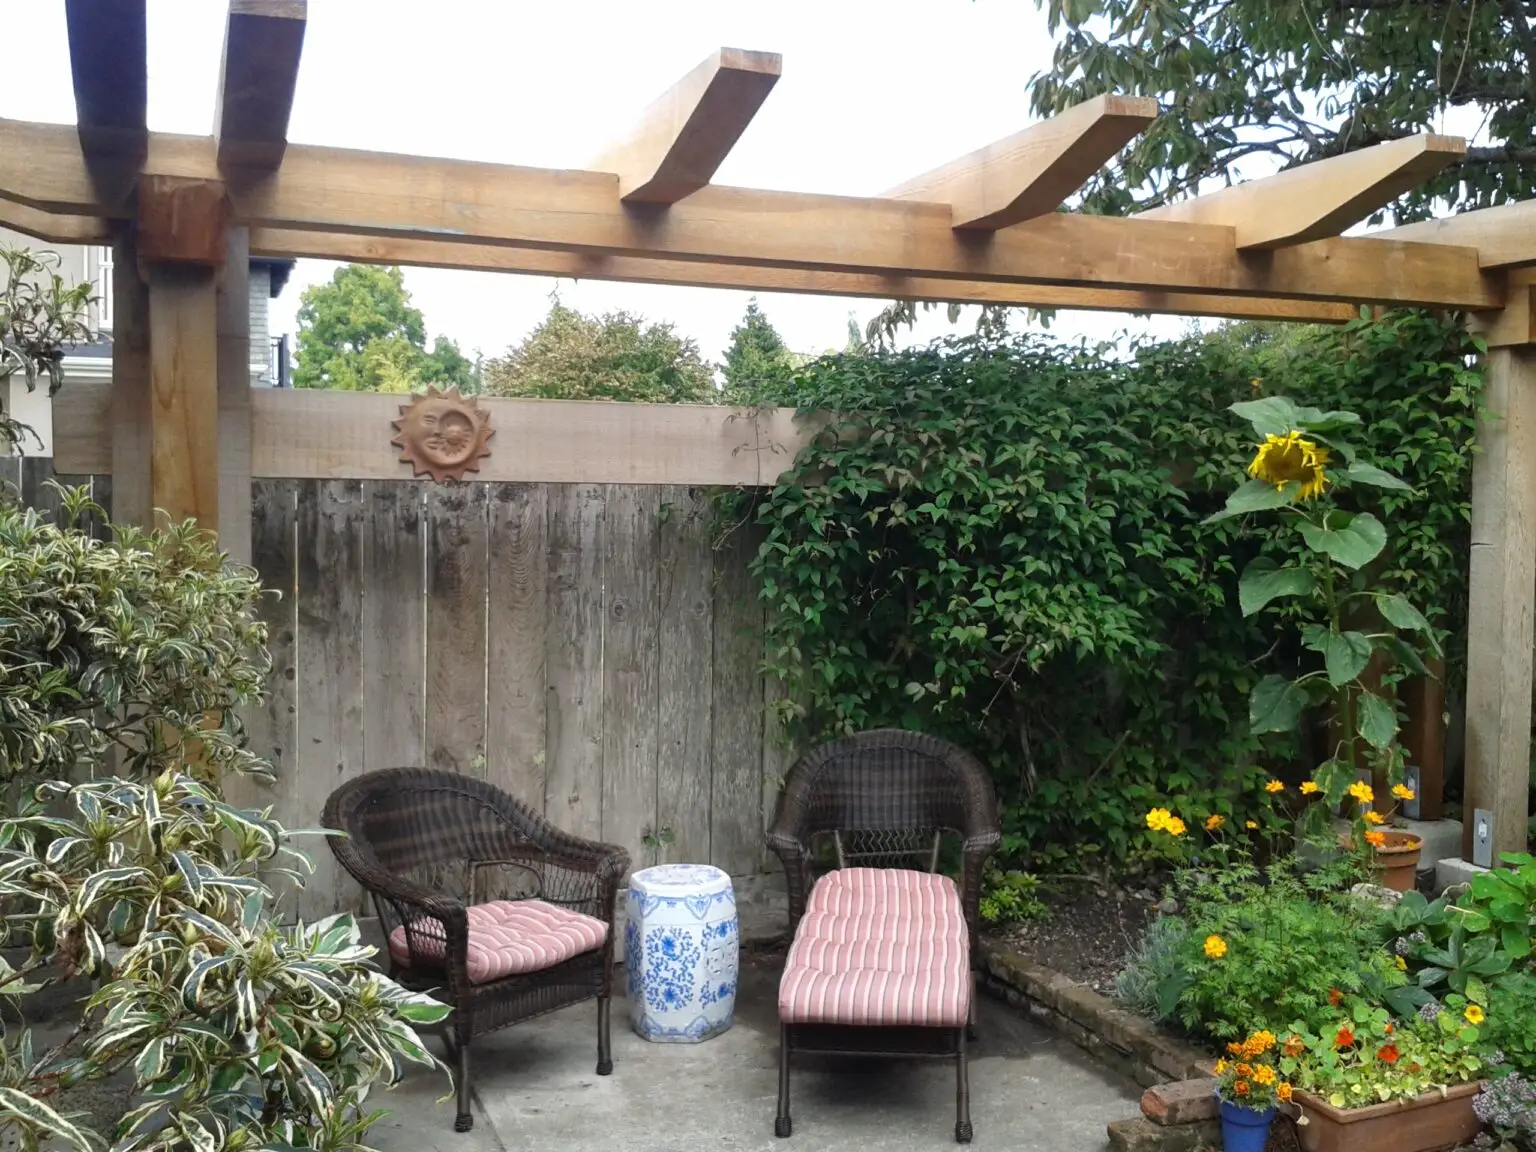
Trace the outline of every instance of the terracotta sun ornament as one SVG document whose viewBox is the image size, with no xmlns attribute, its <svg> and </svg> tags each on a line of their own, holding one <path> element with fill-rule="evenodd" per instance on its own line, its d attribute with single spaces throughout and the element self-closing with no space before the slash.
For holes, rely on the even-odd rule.
<svg viewBox="0 0 1536 1152">
<path fill-rule="evenodd" d="M 489 423 L 490 413 L 478 407 L 478 399 L 461 397 L 457 386 L 442 391 L 430 386 L 425 393 L 414 396 L 411 403 L 399 406 L 400 417 L 391 422 L 397 433 L 390 442 L 401 449 L 400 461 L 412 463 L 414 475 L 430 474 L 435 482 L 462 478 L 466 472 L 479 471 L 479 461 L 491 454 L 487 443 L 494 433 Z"/>
</svg>

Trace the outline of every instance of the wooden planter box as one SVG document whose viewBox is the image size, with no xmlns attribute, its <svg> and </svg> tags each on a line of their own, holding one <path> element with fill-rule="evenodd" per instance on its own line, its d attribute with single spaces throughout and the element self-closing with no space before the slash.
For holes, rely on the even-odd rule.
<svg viewBox="0 0 1536 1152">
<path fill-rule="evenodd" d="M 1473 1098 L 1482 1086 L 1475 1081 L 1449 1088 L 1445 1096 L 1436 1091 L 1411 1100 L 1398 1100 L 1352 1109 L 1336 1109 L 1318 1097 L 1298 1090 L 1294 1097 L 1308 1123 L 1296 1127 L 1302 1152 L 1438 1152 L 1470 1141 L 1482 1127 L 1473 1110 Z"/>
</svg>

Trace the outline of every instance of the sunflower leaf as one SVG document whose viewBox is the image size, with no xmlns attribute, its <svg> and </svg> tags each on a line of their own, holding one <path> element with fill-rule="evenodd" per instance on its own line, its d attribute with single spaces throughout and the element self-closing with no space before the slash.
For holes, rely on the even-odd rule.
<svg viewBox="0 0 1536 1152">
<path fill-rule="evenodd" d="M 1223 510 L 1206 518 L 1207 523 L 1218 521 L 1251 512 L 1279 508 L 1292 504 L 1300 487 L 1294 483 L 1277 489 L 1273 484 L 1255 479 L 1247 482 L 1230 494 Z"/>
<path fill-rule="evenodd" d="M 1350 411 L 1338 410 L 1323 411 L 1314 407 L 1298 407 L 1293 410 L 1297 428 L 1310 432 L 1321 432 L 1348 426 L 1359 426 L 1362 422 L 1360 416 Z"/>
<path fill-rule="evenodd" d="M 1315 581 L 1310 571 L 1304 568 L 1279 568 L 1268 558 L 1260 557 L 1248 565 L 1239 581 L 1239 600 L 1243 616 L 1251 616 L 1279 597 L 1308 595 L 1315 590 Z"/>
<path fill-rule="evenodd" d="M 1295 405 L 1286 397 L 1272 396 L 1255 400 L 1238 402 L 1229 406 L 1229 410 L 1250 424 L 1258 436 L 1282 435 L 1298 427 L 1298 411 Z"/>
<path fill-rule="evenodd" d="M 1399 593 L 1379 597 L 1378 606 L 1384 618 L 1395 627 L 1424 632 L 1432 631 L 1430 623 L 1415 606 Z"/>
<path fill-rule="evenodd" d="M 1398 719 L 1394 708 L 1387 700 L 1369 693 L 1362 693 L 1358 700 L 1358 728 L 1360 736 L 1377 749 L 1384 749 L 1390 746 L 1398 732 Z"/>
<path fill-rule="evenodd" d="M 1250 719 L 1251 731 L 1256 734 L 1274 731 L 1290 731 L 1295 727 L 1307 702 L 1306 694 L 1299 686 L 1276 674 L 1270 674 L 1262 679 L 1253 689 L 1250 699 Z"/>
<path fill-rule="evenodd" d="M 1411 485 L 1375 466 L 1364 463 L 1353 463 L 1343 470 L 1343 477 L 1352 483 L 1362 484 L 1384 489 L 1399 491 L 1412 491 Z"/>
<path fill-rule="evenodd" d="M 1315 552 L 1326 555 L 1349 568 L 1359 569 L 1379 555 L 1386 544 L 1386 530 L 1377 519 L 1367 512 L 1350 516 L 1330 515 L 1325 526 L 1305 520 L 1298 525 L 1307 545 Z"/>
<path fill-rule="evenodd" d="M 1370 658 L 1372 646 L 1368 637 L 1357 631 L 1346 631 L 1341 633 L 1329 633 L 1323 647 L 1323 653 L 1328 677 L 1331 684 L 1340 686 L 1356 679 L 1364 669 Z"/>
</svg>

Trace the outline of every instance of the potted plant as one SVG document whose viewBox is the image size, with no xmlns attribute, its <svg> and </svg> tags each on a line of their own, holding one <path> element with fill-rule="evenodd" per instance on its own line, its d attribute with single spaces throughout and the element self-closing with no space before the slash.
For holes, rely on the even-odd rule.
<svg viewBox="0 0 1536 1152">
<path fill-rule="evenodd" d="M 1274 1062 L 1276 1038 L 1272 1032 L 1261 1030 L 1252 1033 L 1242 1042 L 1228 1044 L 1228 1058 L 1223 1058 L 1216 1066 L 1222 1140 L 1224 1152 L 1263 1152 L 1278 1103 L 1292 1100 L 1292 1086 L 1280 1078 Z"/>
<path fill-rule="evenodd" d="M 1394 1020 L 1386 1009 L 1360 1003 L 1313 1034 L 1297 1027 L 1281 1041 L 1280 1072 L 1293 1082 L 1299 1140 L 1304 1152 L 1437 1152 L 1469 1141 L 1481 1127 L 1472 1106 L 1483 1064 L 1476 1051 L 1484 1007 L 1454 993 L 1407 1020 Z"/>
</svg>

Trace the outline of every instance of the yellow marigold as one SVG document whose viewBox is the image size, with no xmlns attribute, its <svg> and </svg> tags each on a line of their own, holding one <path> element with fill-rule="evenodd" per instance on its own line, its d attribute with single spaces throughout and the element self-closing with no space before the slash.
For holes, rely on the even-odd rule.
<svg viewBox="0 0 1536 1152">
<path fill-rule="evenodd" d="M 1391 792 L 1394 797 L 1403 801 L 1410 801 L 1414 799 L 1416 794 L 1414 790 L 1402 784 L 1397 784 L 1392 786 Z"/>
<path fill-rule="evenodd" d="M 1257 822 L 1250 819 L 1245 822 L 1246 829 L 1251 830 L 1256 830 L 1259 826 Z"/>
<path fill-rule="evenodd" d="M 1163 830 L 1170 835 L 1175 837 L 1182 836 L 1187 830 L 1185 823 L 1178 817 L 1170 817 L 1165 824 Z"/>
<path fill-rule="evenodd" d="M 1374 847 L 1383 847 L 1386 843 L 1386 833 L 1379 831 L 1372 830 L 1365 833 L 1365 840 Z"/>
<path fill-rule="evenodd" d="M 1225 822 L 1224 816 L 1218 814 L 1213 814 L 1207 818 L 1204 824 L 1205 830 L 1213 832 L 1221 828 Z"/>
<path fill-rule="evenodd" d="M 1363 819 L 1368 823 L 1374 825 L 1380 825 L 1385 823 L 1385 818 L 1380 813 L 1373 810 L 1368 810 L 1363 813 Z"/>
<path fill-rule="evenodd" d="M 1304 500 L 1320 496 L 1330 482 L 1324 470 L 1329 458 L 1327 450 L 1293 430 L 1283 435 L 1269 435 L 1257 448 L 1256 454 L 1247 470 L 1251 477 L 1273 484 L 1278 489 L 1284 489 L 1287 484 L 1295 483 L 1300 485 L 1299 497 Z"/>
<path fill-rule="evenodd" d="M 1348 787 L 1348 794 L 1361 804 L 1371 804 L 1374 800 L 1374 792 L 1370 785 L 1362 781 L 1357 781 Z"/>
<path fill-rule="evenodd" d="M 1166 808 L 1154 808 L 1146 815 L 1146 824 L 1150 830 L 1161 830 L 1165 829 L 1171 817 L 1171 813 Z"/>
<path fill-rule="evenodd" d="M 1274 1047 L 1277 1041 L 1275 1034 L 1267 1030 L 1259 1030 L 1250 1037 L 1249 1044 L 1253 1046 L 1256 1054 L 1261 1054 Z"/>
<path fill-rule="evenodd" d="M 1204 944 L 1204 952 L 1207 957 L 1218 960 L 1226 955 L 1228 948 L 1227 944 L 1221 936 L 1213 934 L 1206 937 Z M 1234 1053 L 1242 1051 L 1242 1045 L 1228 1046 Z"/>
<path fill-rule="evenodd" d="M 1217 1076 L 1224 1075 L 1231 1066 L 1229 1062 L 1224 1058 L 1218 1060 L 1215 1066 L 1215 1072 Z"/>
<path fill-rule="evenodd" d="M 1300 790 L 1302 794 L 1310 795 L 1321 791 L 1320 787 L 1314 780 L 1306 780 L 1300 786 Z"/>
<path fill-rule="evenodd" d="M 1275 1089 L 1276 1098 L 1283 1102 L 1288 1102 L 1292 1099 L 1293 1091 L 1292 1086 L 1287 1082 L 1280 1082 Z"/>
<path fill-rule="evenodd" d="M 1475 1025 L 1483 1023 L 1485 1019 L 1485 1014 L 1482 1008 L 1478 1005 L 1474 1003 L 1468 1005 L 1464 1011 L 1464 1017 L 1468 1023 Z"/>
<path fill-rule="evenodd" d="M 1274 1068 L 1269 1065 L 1260 1065 L 1254 1070 L 1253 1079 L 1261 1085 L 1269 1085 L 1274 1083 L 1276 1079 L 1276 1074 Z"/>
<path fill-rule="evenodd" d="M 1273 794 L 1282 792 L 1286 789 L 1283 782 L 1277 779 L 1273 779 L 1266 783 L 1265 788 L 1266 792 Z"/>
</svg>

